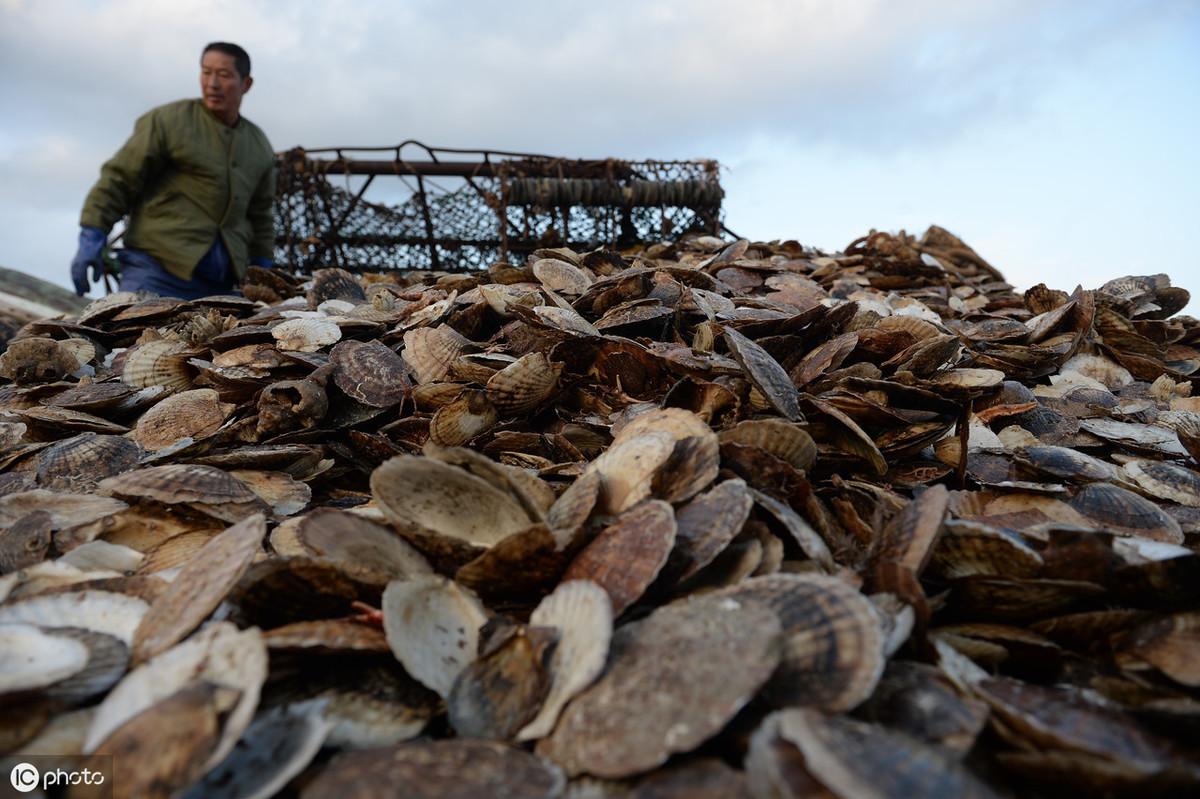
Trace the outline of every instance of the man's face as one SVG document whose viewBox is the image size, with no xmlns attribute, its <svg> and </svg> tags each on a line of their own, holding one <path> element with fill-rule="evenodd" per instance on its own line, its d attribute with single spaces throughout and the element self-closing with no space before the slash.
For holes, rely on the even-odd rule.
<svg viewBox="0 0 1200 799">
<path fill-rule="evenodd" d="M 252 83 L 252 78 L 239 76 L 234 56 L 217 51 L 207 51 L 202 58 L 200 83 L 204 105 L 229 125 L 237 121 L 243 94 L 248 91 Z"/>
</svg>

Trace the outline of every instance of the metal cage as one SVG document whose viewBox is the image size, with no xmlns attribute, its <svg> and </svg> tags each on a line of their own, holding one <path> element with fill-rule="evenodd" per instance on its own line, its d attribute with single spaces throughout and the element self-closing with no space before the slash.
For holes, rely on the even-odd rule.
<svg viewBox="0 0 1200 799">
<path fill-rule="evenodd" d="M 599 247 L 620 248 L 639 242 L 672 238 L 689 231 L 719 234 L 722 229 L 720 167 L 712 160 L 672 161 L 576 160 L 523 153 L 429 147 L 413 140 L 392 147 L 295 149 L 279 154 L 276 208 L 276 261 L 301 273 L 332 266 L 357 271 L 432 269 L 450 271 L 480 270 L 500 260 L 519 260 L 538 247 L 568 246 L 581 251 Z M 384 199 L 366 199 L 369 188 Z M 380 175 L 397 180 L 375 182 Z"/>
</svg>

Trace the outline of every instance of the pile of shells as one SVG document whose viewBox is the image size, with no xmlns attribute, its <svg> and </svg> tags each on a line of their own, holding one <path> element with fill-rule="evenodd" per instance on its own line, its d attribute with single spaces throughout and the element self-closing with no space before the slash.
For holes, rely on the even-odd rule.
<svg viewBox="0 0 1200 799">
<path fill-rule="evenodd" d="M 1014 291 L 986 261 L 947 231 L 932 227 L 922 238 L 876 232 L 831 255 L 790 242 L 755 243 L 694 237 L 626 252 L 549 250 L 475 274 L 364 275 L 326 268 L 307 280 L 253 268 L 243 295 L 186 301 L 113 293 L 72 318 L 28 323 L 0 357 L 0 754 L 113 758 L 115 796 L 260 797 L 272 796 L 749 797 L 957 797 L 1074 790 L 1140 795 L 1200 793 L 1200 396 L 1200 322 L 1177 315 L 1189 298 L 1163 275 L 1121 278 L 1096 289 Z"/>
</svg>

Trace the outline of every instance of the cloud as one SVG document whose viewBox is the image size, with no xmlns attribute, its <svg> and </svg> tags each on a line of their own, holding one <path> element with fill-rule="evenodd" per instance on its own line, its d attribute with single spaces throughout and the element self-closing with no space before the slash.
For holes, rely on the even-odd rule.
<svg viewBox="0 0 1200 799">
<path fill-rule="evenodd" d="M 1046 97 L 1122 45 L 1151 48 L 1164 31 L 1197 25 L 1196 4 L 1184 0 L 1079 3 L 1072 0 L 909 0 L 808 0 L 548 2 L 358 3 L 181 0 L 168 4 L 147 0 L 0 0 L 0 106 L 8 112 L 0 139 L 0 218 L 14 218 L 18 206 L 29 223 L 15 240 L 0 241 L 0 261 L 30 270 L 29 253 L 45 251 L 38 263 L 66 263 L 75 231 L 51 226 L 74 217 L 101 164 L 126 138 L 136 117 L 155 104 L 196 94 L 198 52 L 206 41 L 222 39 L 243 43 L 254 59 L 255 86 L 243 107 L 281 149 L 292 146 L 379 145 L 414 138 L 438 145 L 523 150 L 573 156 L 655 158 L 718 157 L 730 167 L 728 208 L 754 217 L 730 220 L 731 227 L 759 230 L 764 220 L 786 224 L 797 189 L 814 194 L 798 164 L 811 169 L 815 153 L 828 162 L 821 178 L 837 180 L 838 170 L 864 178 L 891 169 L 922 181 L 922 171 L 899 167 L 919 163 L 926 171 L 944 169 L 942 155 L 1045 112 Z M 897 201 L 873 207 L 888 219 L 869 218 L 867 207 L 840 206 L 846 219 L 819 246 L 842 246 L 842 229 L 862 230 L 932 213 L 930 198 L 904 200 L 902 184 L 891 182 Z M 768 235 L 800 235 L 800 231 L 779 228 Z M 962 169 L 980 168 L 964 155 Z"/>
</svg>

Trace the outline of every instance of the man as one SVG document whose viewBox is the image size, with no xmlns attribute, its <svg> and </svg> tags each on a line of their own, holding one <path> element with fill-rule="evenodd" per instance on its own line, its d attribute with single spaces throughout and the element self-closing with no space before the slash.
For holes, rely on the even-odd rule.
<svg viewBox="0 0 1200 799">
<path fill-rule="evenodd" d="M 201 98 L 177 101 L 153 109 L 137 120 L 132 137 L 102 168 L 100 178 L 88 195 L 82 209 L 78 251 L 70 267 L 77 295 L 88 292 L 88 268 L 98 283 L 104 271 L 103 252 L 109 229 L 128 214 L 123 247 L 115 253 L 120 268 L 119 287 L 126 291 L 147 290 L 162 295 L 189 299 L 230 292 L 244 277 L 248 264 L 270 267 L 274 247 L 273 206 L 275 183 L 273 150 L 261 129 L 239 114 L 243 96 L 252 86 L 249 55 L 237 44 L 214 42 L 203 48 L 201 63 Z"/>
</svg>

